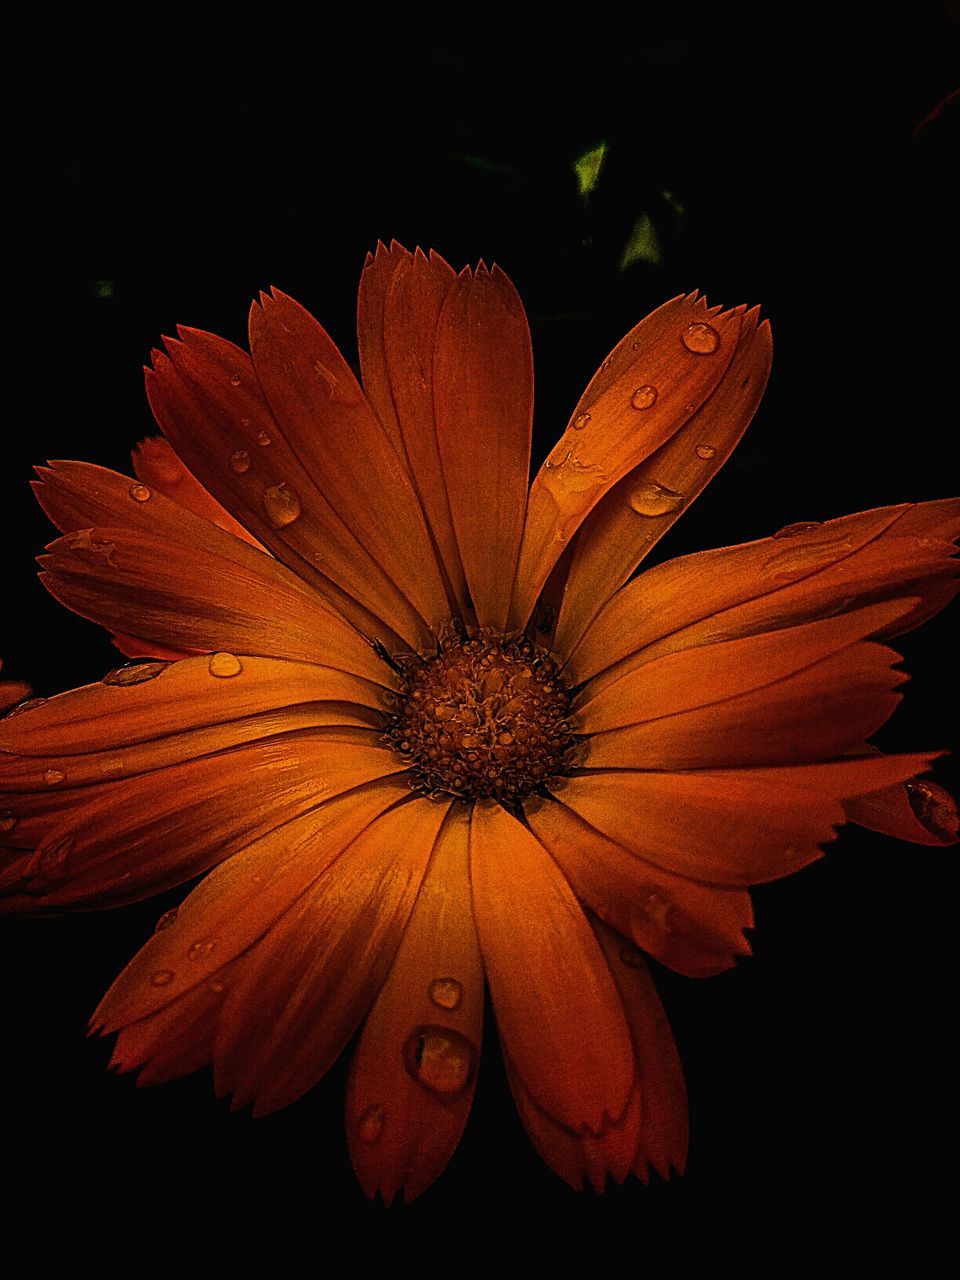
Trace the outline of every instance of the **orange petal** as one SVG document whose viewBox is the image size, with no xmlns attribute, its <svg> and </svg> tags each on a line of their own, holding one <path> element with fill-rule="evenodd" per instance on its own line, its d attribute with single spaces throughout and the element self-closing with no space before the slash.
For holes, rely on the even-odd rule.
<svg viewBox="0 0 960 1280">
<path fill-rule="evenodd" d="M 620 588 L 644 557 L 720 470 L 738 443 L 758 407 L 768 380 L 772 356 L 769 321 L 758 325 L 759 307 L 743 315 L 739 344 L 722 381 L 698 411 L 660 448 L 616 483 L 585 520 L 577 536 L 553 643 L 559 652 L 569 652 L 608 599 Z M 585 410 L 583 403 L 575 409 L 574 422 Z"/>
<path fill-rule="evenodd" d="M 846 801 L 844 807 L 848 821 L 900 840 L 931 846 L 944 846 L 956 844 L 960 835 L 956 800 L 944 788 L 929 780 L 917 779 L 903 785 L 892 787 Z"/>
<path fill-rule="evenodd" d="M 402 588 L 427 624 L 435 628 L 448 617 L 450 608 L 424 518 L 403 462 L 367 403 L 348 365 L 319 323 L 293 299 L 275 289 L 250 308 L 250 346 L 257 377 L 283 435 L 310 474 L 320 479 L 331 506 L 388 576 Z"/>
<path fill-rule="evenodd" d="M 29 697 L 31 692 L 30 686 L 21 682 L 5 682 L 0 682 L 0 711 L 4 711 Z"/>
<path fill-rule="evenodd" d="M 647 317 L 621 342 L 610 364 L 594 377 L 562 437 L 542 467 L 530 489 L 516 589 L 510 613 L 511 626 L 523 627 L 554 565 L 581 524 L 613 486 L 669 440 L 708 399 L 722 380 L 738 346 L 743 308 L 723 313 L 691 295 L 672 300 Z"/>
<path fill-rule="evenodd" d="M 567 881 L 531 832 L 499 806 L 479 801 L 474 808 L 470 840 L 474 909 L 485 968 L 504 1049 L 532 1098 L 557 1121 L 578 1133 L 586 1129 L 599 1136 L 610 1121 L 620 1122 L 629 1103 L 634 1071 L 633 1053 L 624 1014 L 607 965 Z"/>
<path fill-rule="evenodd" d="M 594 927 L 623 1000 L 631 1031 L 637 1060 L 642 1121 L 633 1172 L 646 1183 L 651 1166 L 663 1179 L 668 1179 L 672 1169 L 682 1174 L 685 1168 L 689 1133 L 686 1092 L 682 1068 L 668 1020 L 646 966 L 640 956 L 624 949 L 622 939 L 600 921 L 593 921 Z"/>
<path fill-rule="evenodd" d="M 820 845 L 834 838 L 834 829 L 846 820 L 842 801 L 909 778 L 928 768 L 932 755 L 894 755 L 785 767 L 703 770 L 680 773 L 624 771 L 585 773 L 571 779 L 563 791 L 563 803 L 609 838 L 651 863 L 674 873 L 711 884 L 745 886 L 784 877 L 822 856 Z"/>
<path fill-rule="evenodd" d="M 262 551 L 267 550 L 209 494 L 178 458 L 168 441 L 162 437 L 147 437 L 132 450 L 131 459 L 135 475 L 150 487 L 182 506 Z"/>
<path fill-rule="evenodd" d="M 473 274 L 465 267 L 445 296 L 437 325 L 433 363 L 434 412 L 441 462 L 460 554 L 478 624 L 504 631 L 521 540 L 528 484 L 533 402 L 533 366 L 529 330 L 522 304 L 509 278 L 495 265 L 489 272 L 482 262 Z"/>
<path fill-rule="evenodd" d="M 171 916 L 163 916 L 160 927 L 119 975 L 91 1019 L 91 1027 L 107 1033 L 156 1014 L 192 991 L 222 976 L 222 969 L 271 932 L 297 905 L 354 840 L 393 805 L 400 794 L 394 785 L 381 783 L 331 800 L 260 836 L 212 871 Z"/>
<path fill-rule="evenodd" d="M 750 899 L 746 891 L 701 884 L 669 873 L 612 842 L 560 802 L 553 800 L 525 803 L 526 822 L 568 879 L 575 894 L 606 922 L 664 964 L 690 977 L 705 977 L 731 968 L 737 955 L 749 954 L 750 948 L 743 931 L 754 923 Z"/>
<path fill-rule="evenodd" d="M 468 821 L 465 807 L 455 806 L 437 841 L 433 857 L 389 975 L 368 1018 L 352 1063 L 346 1098 L 347 1134 L 353 1166 L 368 1197 L 378 1193 L 388 1205 L 401 1189 L 409 1202 L 441 1174 L 458 1144 L 472 1104 L 483 1026 L 483 969 L 473 921 L 467 843 Z"/>
<path fill-rule="evenodd" d="M 366 641 L 290 570 L 159 494 L 131 496 L 137 485 L 118 473 L 84 463 L 58 462 L 38 470 L 42 480 L 34 484 L 40 503 L 63 533 L 76 535 L 72 544 L 69 537 L 54 545 L 70 553 L 71 568 L 90 592 L 98 567 L 106 576 L 106 583 L 90 602 L 108 610 L 113 599 L 132 625 L 117 628 L 141 636 L 149 598 L 162 633 L 148 638 L 180 648 L 186 624 L 178 621 L 181 609 L 196 612 L 210 594 L 211 602 L 219 602 L 225 621 L 235 616 L 242 635 L 259 637 L 248 647 L 223 634 L 198 647 L 209 649 L 237 649 L 342 667 L 377 679 L 384 668 Z M 122 577 L 110 591 L 111 560 L 117 558 L 106 535 L 97 543 L 92 528 L 99 526 L 122 531 L 127 578 L 135 574 L 135 548 L 144 548 L 147 564 L 158 573 L 157 595 L 123 603 Z M 199 582 L 198 564 L 206 566 L 207 582 Z M 151 594 L 152 582 L 138 582 Z M 198 593 L 195 599 L 183 599 L 188 591 Z M 162 608 L 165 599 L 169 605 L 169 617 Z"/>
<path fill-rule="evenodd" d="M 215 1081 L 218 1091 L 232 1090 L 235 1108 L 255 1099 L 255 1114 L 264 1114 L 289 1104 L 319 1080 L 349 1041 L 386 978 L 412 909 L 448 806 L 415 800 L 391 809 L 365 829 L 270 930 L 229 993 L 221 1019 L 215 1051 Z"/>
<path fill-rule="evenodd" d="M 681 557 L 646 572 L 618 592 L 590 625 L 568 663 L 568 676 L 578 683 L 627 659 L 630 666 L 641 650 L 645 661 L 676 650 L 790 626 L 883 601 L 916 598 L 919 602 L 888 625 L 881 634 L 897 636 L 917 625 L 946 604 L 957 591 L 951 541 L 960 531 L 960 503 L 952 499 L 921 504 L 882 508 L 814 525 L 789 526 L 774 537 L 743 545 Z"/>
<path fill-rule="evenodd" d="M 55 781 L 46 786 L 47 794 L 6 792 L 2 801 L 18 820 L 7 838 L 11 844 L 36 848 L 28 863 L 20 864 L 16 894 L 4 903 L 4 910 L 31 911 L 66 905 L 101 907 L 134 901 L 183 882 L 214 866 L 247 844 L 331 798 L 378 779 L 396 776 L 394 794 L 405 794 L 393 754 L 364 740 L 364 731 L 337 728 L 292 734 L 285 743 L 271 739 L 95 786 L 60 788 Z"/>
<path fill-rule="evenodd" d="M 180 341 L 167 340 L 168 354 L 153 352 L 153 368 L 146 371 L 147 392 L 154 415 L 179 456 L 208 491 L 294 573 L 366 635 L 376 636 L 392 647 L 415 647 L 428 635 L 422 617 L 331 506 L 323 473 L 312 469 L 313 460 L 301 460 L 283 434 L 261 390 L 250 355 L 229 342 L 198 330 L 180 329 Z"/>
</svg>

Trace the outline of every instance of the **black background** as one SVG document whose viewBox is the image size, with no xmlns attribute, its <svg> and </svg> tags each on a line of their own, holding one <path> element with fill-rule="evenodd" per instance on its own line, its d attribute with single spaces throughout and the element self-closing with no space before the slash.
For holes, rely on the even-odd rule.
<svg viewBox="0 0 960 1280">
<path fill-rule="evenodd" d="M 46 106 L 25 112 L 14 207 L 23 230 L 8 246 L 8 446 L 2 478 L 8 612 L 1 643 L 7 672 L 46 694 L 97 678 L 118 659 L 103 633 L 59 607 L 36 582 L 32 558 L 53 535 L 26 488 L 33 462 L 75 456 L 127 471 L 130 445 L 153 430 L 139 372 L 152 344 L 181 321 L 243 340 L 249 298 L 275 283 L 313 310 L 353 360 L 358 271 L 378 238 L 437 248 L 453 264 L 496 260 L 514 279 L 530 315 L 537 374 L 535 463 L 539 464 L 599 362 L 626 329 L 664 299 L 698 286 L 718 303 L 760 302 L 773 325 L 776 355 L 770 389 L 747 438 L 720 477 L 668 536 L 658 557 L 765 536 L 786 523 L 949 494 L 956 486 L 957 281 L 950 223 L 959 105 L 917 128 L 956 85 L 957 23 L 948 5 L 913 5 L 856 29 L 806 18 L 785 29 L 681 21 L 578 29 L 520 48 L 501 30 L 456 43 L 383 26 L 357 42 L 257 34 L 241 52 L 232 25 L 202 48 L 165 27 L 121 50 L 91 31 L 36 70 Z M 4 1079 L 16 1221 L 67 1221 L 82 1247 L 105 1252 L 121 1220 L 158 1250 L 195 1228 L 203 1238 L 306 1243 L 317 1266 L 331 1232 L 403 1243 L 410 1264 L 460 1270 L 474 1247 L 517 1226 L 536 1247 L 628 1243 L 632 1265 L 661 1237 L 679 1254 L 706 1242 L 718 1258 L 750 1259 L 764 1224 L 778 1223 L 790 1253 L 836 1220 L 845 1239 L 932 1239 L 947 1202 L 943 1160 L 955 1145 L 955 1051 L 949 1041 L 957 879 L 952 857 L 847 828 L 822 862 L 791 880 L 756 890 L 755 956 L 724 977 L 700 983 L 656 971 L 685 1066 L 691 1099 L 692 1149 L 685 1180 L 575 1197 L 539 1162 L 515 1117 L 490 1026 L 472 1122 L 445 1176 L 410 1208 L 369 1205 L 353 1181 L 341 1125 L 345 1059 L 304 1101 L 256 1123 L 214 1100 L 208 1073 L 149 1091 L 107 1074 L 108 1044 L 84 1040 L 85 1021 L 105 988 L 179 893 L 113 914 L 3 921 Z M 912 676 L 907 701 L 876 741 L 906 750 L 949 746 L 950 624 L 945 617 L 899 643 Z M 643 214 L 656 227 L 660 260 L 618 269 L 624 243 Z M 588 202 L 578 194 L 573 159 L 606 139 L 607 162 Z M 436 1243 L 459 1232 L 464 1258 Z M 936 776 L 957 785 L 949 760 Z"/>
</svg>

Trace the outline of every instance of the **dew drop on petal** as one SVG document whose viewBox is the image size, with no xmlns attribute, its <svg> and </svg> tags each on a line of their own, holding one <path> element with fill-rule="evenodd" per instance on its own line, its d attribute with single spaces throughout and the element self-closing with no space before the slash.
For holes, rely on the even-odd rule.
<svg viewBox="0 0 960 1280">
<path fill-rule="evenodd" d="M 113 775 L 122 772 L 124 768 L 124 762 L 116 758 L 112 758 L 100 762 L 99 766 L 101 773 L 107 776 Z"/>
<path fill-rule="evenodd" d="M 638 514 L 645 517 L 657 517 L 677 511 L 683 504 L 685 495 L 652 481 L 644 481 L 637 485 L 630 493 L 628 500 L 629 506 Z"/>
<path fill-rule="evenodd" d="M 257 436 L 256 441 L 259 446 L 264 447 L 271 445 L 271 438 L 266 430 L 260 430 Z"/>
<path fill-rule="evenodd" d="M 263 499 L 265 511 L 272 526 L 277 529 L 282 528 L 294 522 L 300 516 L 300 503 L 296 494 L 285 482 L 271 486 L 265 490 Z"/>
<path fill-rule="evenodd" d="M 682 339 L 686 348 L 693 353 L 705 355 L 713 353 L 719 345 L 719 335 L 713 327 L 703 322 L 696 322 L 689 325 L 682 335 Z"/>
<path fill-rule="evenodd" d="M 73 837 L 68 835 L 52 841 L 39 850 L 39 865 L 41 872 L 48 875 L 55 873 L 59 870 L 74 846 Z"/>
<path fill-rule="evenodd" d="M 125 664 L 107 673 L 102 679 L 102 683 L 109 686 L 127 687 L 143 683 L 156 677 L 164 671 L 170 664 L 163 661 L 150 661 Z"/>
<path fill-rule="evenodd" d="M 5 809 L 0 812 L 0 833 L 8 833 L 14 828 L 18 820 L 17 817 L 11 810 Z"/>
<path fill-rule="evenodd" d="M 813 572 L 834 562 L 851 550 L 851 544 L 847 542 L 828 541 L 817 543 L 802 543 L 778 552 L 767 559 L 762 566 L 763 570 L 770 573 L 776 578 L 790 580 L 802 575 Z"/>
<path fill-rule="evenodd" d="M 235 374 L 230 379 L 230 385 L 234 387 L 239 387 L 241 384 L 241 380 L 240 376 Z"/>
<path fill-rule="evenodd" d="M 238 474 L 243 474 L 249 469 L 250 463 L 250 456 L 248 451 L 243 449 L 232 452 L 230 459 L 230 465 L 232 470 Z"/>
<path fill-rule="evenodd" d="M 651 408 L 657 400 L 658 395 L 658 391 L 656 387 L 649 385 L 643 385 L 635 390 L 631 398 L 631 404 L 634 409 L 639 410 L 645 410 Z"/>
<path fill-rule="evenodd" d="M 240 660 L 233 654 L 226 652 L 219 652 L 211 655 L 208 661 L 208 670 L 211 675 L 218 678 L 229 678 L 240 674 L 243 668 Z"/>
<path fill-rule="evenodd" d="M 167 985 L 172 982 L 175 976 L 173 971 L 169 969 L 160 969 L 153 972 L 150 976 L 151 984 L 157 987 L 162 987 Z"/>
<path fill-rule="evenodd" d="M 714 446 L 707 444 L 699 444 L 696 449 L 697 457 L 703 460 L 708 460 L 713 458 L 716 454 L 716 450 Z"/>
<path fill-rule="evenodd" d="M 574 419 L 573 426 L 574 430 L 580 431 L 586 428 L 591 418 L 591 413 L 588 411 L 580 414 Z"/>
<path fill-rule="evenodd" d="M 822 522 L 816 521 L 803 521 L 790 524 L 780 529 L 771 536 L 776 539 L 782 539 L 802 535 L 816 530 L 822 526 Z"/>
<path fill-rule="evenodd" d="M 44 773 L 43 780 L 45 784 L 51 786 L 60 784 L 64 781 L 65 775 L 63 771 L 55 768 L 50 768 Z"/>
<path fill-rule="evenodd" d="M 3 714 L 3 719 L 9 719 L 20 715 L 44 704 L 49 700 L 45 697 L 35 697 L 26 699 L 16 704 Z"/>
<path fill-rule="evenodd" d="M 188 955 L 191 960 L 202 960 L 214 950 L 217 940 L 215 939 L 195 940 L 190 946 L 188 950 Z"/>
<path fill-rule="evenodd" d="M 960 831 L 960 821 L 956 802 L 950 793 L 937 784 L 923 780 L 906 784 L 909 802 L 914 813 L 920 823 L 936 837 L 949 842 L 955 841 Z"/>
<path fill-rule="evenodd" d="M 178 913 L 178 908 L 171 908 L 163 913 L 157 921 L 155 928 L 155 933 L 161 932 L 170 927 L 176 920 Z"/>
<path fill-rule="evenodd" d="M 425 1026 L 417 1029 L 408 1039 L 404 1047 L 404 1061 L 409 1074 L 419 1083 L 432 1092 L 448 1096 L 458 1094 L 464 1090 L 472 1078 L 476 1057 L 474 1046 L 458 1032 L 438 1026 Z"/>
<path fill-rule="evenodd" d="M 151 490 L 145 485 L 141 483 L 136 483 L 129 488 L 128 492 L 130 497 L 135 501 L 139 503 L 145 503 L 151 498 Z"/>
<path fill-rule="evenodd" d="M 209 983 L 208 989 L 213 994 L 222 994 L 225 990 L 225 985 L 223 981 L 219 980 L 214 980 Z"/>
<path fill-rule="evenodd" d="M 382 1133 L 385 1120 L 385 1110 L 383 1105 L 375 1105 L 368 1108 L 359 1120 L 357 1131 L 362 1141 L 372 1145 L 378 1141 Z"/>
<path fill-rule="evenodd" d="M 449 1010 L 455 1010 L 460 1004 L 462 997 L 462 986 L 457 980 L 450 978 L 438 978 L 431 983 L 429 989 L 429 996 L 433 1003 L 442 1008 Z"/>
</svg>

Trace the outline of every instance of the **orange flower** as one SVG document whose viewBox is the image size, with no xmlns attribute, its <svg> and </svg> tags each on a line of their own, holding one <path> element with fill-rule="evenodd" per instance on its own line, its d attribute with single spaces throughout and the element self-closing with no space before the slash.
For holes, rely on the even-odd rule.
<svg viewBox="0 0 960 1280">
<path fill-rule="evenodd" d="M 367 1194 L 416 1196 L 444 1169 L 465 1126 L 476 1078 L 487 983 L 519 1112 L 542 1157 L 573 1186 L 683 1168 L 686 1149 L 685 1087 L 670 1031 L 638 948 L 686 976 L 716 975 L 749 951 L 750 887 L 810 864 L 846 819 L 928 845 L 955 839 L 956 811 L 935 784 L 917 781 L 931 754 L 882 755 L 866 743 L 897 705 L 898 655 L 881 642 L 930 618 L 955 594 L 950 558 L 960 522 L 956 501 L 889 507 L 818 524 L 790 525 L 768 540 L 674 559 L 632 579 L 637 565 L 731 454 L 759 403 L 772 359 L 769 327 L 755 309 L 720 310 L 691 294 L 668 302 L 632 330 L 601 365 L 556 447 L 528 488 L 533 381 L 527 318 L 511 283 L 497 267 L 456 274 L 437 256 L 380 247 L 364 268 L 359 297 L 360 386 L 329 336 L 296 302 L 275 290 L 251 308 L 250 354 L 211 334 L 184 328 L 147 371 L 150 403 L 167 438 L 140 445 L 133 479 L 76 461 L 40 469 L 39 500 L 62 533 L 43 560 L 46 587 L 73 610 L 109 628 L 134 663 L 5 720 L 0 728 L 8 908 L 29 911 L 127 903 L 210 872 L 114 982 L 92 1024 L 118 1036 L 114 1062 L 156 1083 L 213 1063 L 216 1089 L 261 1114 L 290 1104 L 317 1082 L 363 1023 L 348 1085 L 347 1126 L 353 1163 Z"/>
</svg>

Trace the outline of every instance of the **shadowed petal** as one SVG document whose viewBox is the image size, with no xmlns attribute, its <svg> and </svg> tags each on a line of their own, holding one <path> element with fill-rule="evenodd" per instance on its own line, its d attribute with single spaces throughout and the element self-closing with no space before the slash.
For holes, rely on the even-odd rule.
<svg viewBox="0 0 960 1280">
<path fill-rule="evenodd" d="M 443 1170 L 459 1142 L 472 1103 L 483 1027 L 483 969 L 473 920 L 467 844 L 468 810 L 456 805 L 442 831 L 391 971 L 367 1020 L 351 1068 L 346 1101 L 347 1133 L 353 1165 L 368 1197 L 378 1193 L 388 1205 L 401 1189 L 408 1202 L 421 1193 Z"/>
<path fill-rule="evenodd" d="M 442 469 L 461 558 L 478 625 L 505 630 L 521 539 L 528 482 L 533 402 L 533 366 L 529 330 L 523 306 L 509 278 L 496 265 L 489 272 L 482 262 L 473 274 L 465 267 L 445 296 L 437 326 L 433 364 L 434 412 Z"/>
<path fill-rule="evenodd" d="M 601 608 L 722 467 L 738 443 L 758 407 L 768 379 L 772 357 L 772 343 L 768 321 L 758 325 L 759 307 L 744 314 L 739 341 L 733 358 L 720 384 L 692 417 L 659 449 L 615 484 L 585 520 L 576 537 L 553 643 L 560 652 L 570 651 Z M 574 420 L 585 411 L 583 402 L 575 409 Z"/>
<path fill-rule="evenodd" d="M 931 846 L 955 845 L 960 837 L 956 800 L 944 788 L 929 780 L 917 779 L 902 785 L 889 788 L 846 801 L 844 805 L 848 821 L 900 840 Z"/>
<path fill-rule="evenodd" d="M 608 968 L 567 881 L 530 830 L 493 803 L 476 802 L 471 825 L 470 852 L 475 919 L 495 1013 L 505 1051 L 534 1101 L 557 1121 L 578 1133 L 586 1128 L 598 1136 L 610 1120 L 620 1121 L 628 1107 L 634 1072 L 633 1053 L 623 1011 Z"/>
<path fill-rule="evenodd" d="M 743 308 L 723 313 L 692 296 L 673 299 L 646 318 L 618 345 L 623 357 L 596 374 L 564 434 L 534 480 L 530 490 L 517 581 L 510 613 L 511 626 L 523 627 L 553 567 L 587 516 L 617 483 L 669 440 L 708 399 L 723 378 L 736 350 L 741 329 Z M 691 348 L 687 343 L 691 333 L 698 335 Z"/>
</svg>

